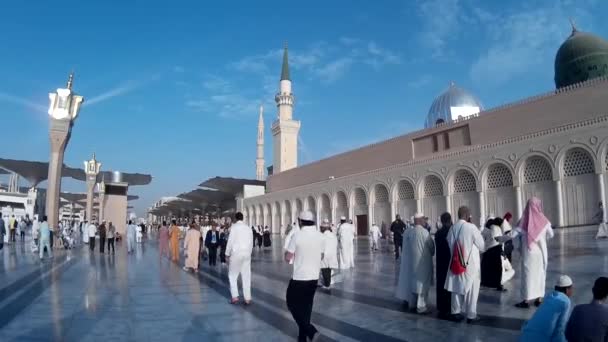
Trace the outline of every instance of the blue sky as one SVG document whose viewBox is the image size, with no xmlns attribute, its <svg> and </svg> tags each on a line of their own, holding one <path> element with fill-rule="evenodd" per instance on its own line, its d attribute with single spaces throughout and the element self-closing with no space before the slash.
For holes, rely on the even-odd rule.
<svg viewBox="0 0 608 342">
<path fill-rule="evenodd" d="M 483 0 L 377 1 L 352 0 L 320 1 L 147 1 L 12 1 L 1 4 L 0 17 L 0 126 L 0 157 L 33 160 L 48 160 L 48 92 L 64 85 L 70 69 L 76 70 L 75 90 L 86 97 L 65 156 L 67 165 L 80 166 L 94 151 L 105 169 L 150 173 L 155 177 L 152 185 L 130 189 L 142 198 L 134 204 L 140 213 L 160 197 L 191 190 L 203 180 L 217 175 L 254 178 L 255 174 L 255 148 L 258 105 L 265 105 L 266 163 L 271 164 L 271 123 L 277 115 L 273 99 L 278 86 L 282 46 L 288 41 L 294 93 L 296 97 L 295 117 L 301 121 L 300 163 L 305 163 L 422 127 L 430 103 L 452 81 L 477 95 L 488 108 L 552 90 L 554 53 L 570 33 L 569 18 L 573 18 L 579 29 L 608 38 L 607 2 L 599 0 L 558 1 L 493 1 Z M 66 181 L 66 190 L 85 191 L 82 183 Z"/>
</svg>

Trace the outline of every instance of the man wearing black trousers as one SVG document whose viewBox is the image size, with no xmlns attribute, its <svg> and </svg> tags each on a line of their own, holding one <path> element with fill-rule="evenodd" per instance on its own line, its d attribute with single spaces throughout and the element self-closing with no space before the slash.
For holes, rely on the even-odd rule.
<svg viewBox="0 0 608 342">
<path fill-rule="evenodd" d="M 300 231 L 292 239 L 289 244 L 285 253 L 285 259 L 289 264 L 293 259 L 293 274 L 288 286 L 286 294 L 286 300 L 287 306 L 298 326 L 299 330 L 298 341 L 303 342 L 314 339 L 319 334 L 317 329 L 310 323 L 314 300 L 314 296 L 316 291 L 324 248 L 324 239 L 322 234 L 317 231 L 314 220 L 314 215 L 309 211 L 304 211 L 299 216 Z"/>
<path fill-rule="evenodd" d="M 402 248 L 403 234 L 406 228 L 405 224 L 401 219 L 400 215 L 396 215 L 396 219 L 395 220 L 391 225 L 390 229 L 393 233 L 393 239 L 395 250 L 395 258 L 399 260 L 400 249 Z"/>
<path fill-rule="evenodd" d="M 211 230 L 207 232 L 205 239 L 205 245 L 208 249 L 209 255 L 209 266 L 216 266 L 217 254 L 217 250 L 220 243 L 220 235 L 215 225 L 213 225 Z"/>
</svg>

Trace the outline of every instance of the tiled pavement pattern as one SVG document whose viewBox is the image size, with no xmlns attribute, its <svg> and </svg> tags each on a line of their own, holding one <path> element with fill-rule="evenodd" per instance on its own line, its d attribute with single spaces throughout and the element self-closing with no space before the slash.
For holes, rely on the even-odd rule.
<svg viewBox="0 0 608 342">
<path fill-rule="evenodd" d="M 151 239 L 140 245 L 134 255 L 127 255 L 125 244 L 118 244 L 116 255 L 90 253 L 87 247 L 68 251 L 55 249 L 55 259 L 41 262 L 29 250 L 29 244 L 6 245 L 0 253 L 0 341 L 288 341 L 293 340 L 298 331 L 285 305 L 285 292 L 291 268 L 282 261 L 281 245 L 277 236 L 272 250 L 255 250 L 252 263 L 253 305 L 249 307 L 228 305 L 227 268 L 219 265 L 213 269 L 205 264 L 198 274 L 185 273 L 178 265 L 159 259 L 155 241 Z M 357 242 L 356 270 L 347 273 L 345 281 L 334 288 L 330 294 L 318 290 L 315 299 L 313 322 L 328 341 L 515 341 L 522 323 L 535 311 L 517 309 L 512 306 L 519 301 L 519 273 L 507 286 L 509 291 L 502 294 L 492 289 L 481 289 L 478 310 L 483 320 L 476 325 L 458 324 L 440 320 L 433 315 L 421 316 L 404 312 L 399 302 L 393 297 L 398 267 L 387 241 L 383 241 L 382 252 L 370 253 L 367 238 L 359 238 Z M 558 230 L 557 237 L 550 241 L 550 260 L 547 284 L 550 288 L 560 272 L 570 275 L 575 283 L 574 303 L 589 302 L 592 283 L 597 276 L 608 274 L 608 241 L 594 241 L 594 227 Z M 515 254 L 514 267 L 519 270 L 518 254 Z M 433 288 L 429 303 L 435 303 Z"/>
</svg>

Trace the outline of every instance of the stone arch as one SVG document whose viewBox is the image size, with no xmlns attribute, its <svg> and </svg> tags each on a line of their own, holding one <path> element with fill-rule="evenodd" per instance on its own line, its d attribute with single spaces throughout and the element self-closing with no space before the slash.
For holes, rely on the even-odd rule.
<svg viewBox="0 0 608 342">
<path fill-rule="evenodd" d="M 349 215 L 349 205 L 348 198 L 346 194 L 343 190 L 340 190 L 336 192 L 335 196 L 336 214 L 338 220 L 341 217 L 348 217 Z"/>
<path fill-rule="evenodd" d="M 258 204 L 258 213 L 256 225 L 264 226 L 264 214 L 262 204 Z"/>
<path fill-rule="evenodd" d="M 514 176 L 515 174 L 514 184 L 522 186 L 525 183 L 524 174 L 527 163 L 531 158 L 539 158 L 543 159 L 549 165 L 551 172 L 551 180 L 558 180 L 559 176 L 552 158 L 547 153 L 540 151 L 533 151 L 525 154 L 521 156 L 516 165 L 514 169 Z"/>
<path fill-rule="evenodd" d="M 479 186 L 480 183 L 475 170 L 468 166 L 457 166 L 459 167 L 450 170 L 447 176 L 448 194 L 456 193 L 456 186 L 461 187 L 463 186 L 462 180 L 463 175 L 465 175 L 468 188 L 469 190 L 472 183 L 474 187 L 473 191 L 477 191 L 480 187 Z M 456 184 L 457 177 L 459 180 L 458 184 Z M 457 191 L 462 192 L 464 191 Z"/>
<path fill-rule="evenodd" d="M 400 180 L 394 185 L 393 194 L 393 199 L 395 202 L 396 210 L 396 214 L 399 214 L 403 220 L 407 220 L 416 213 L 416 194 L 414 184 L 411 180 L 405 178 Z"/>
<path fill-rule="evenodd" d="M 272 210 L 271 205 L 270 203 L 266 203 L 264 207 L 264 226 L 268 226 L 271 230 L 272 228 Z"/>
<path fill-rule="evenodd" d="M 295 201 L 296 207 L 296 214 L 295 212 L 296 219 L 301 212 L 302 212 L 304 207 L 303 206 L 302 200 L 299 198 L 298 197 Z"/>
<path fill-rule="evenodd" d="M 560 178 L 564 177 L 564 173 L 566 165 L 566 157 L 570 155 L 570 161 L 572 160 L 573 154 L 577 154 L 573 157 L 585 158 L 587 163 L 587 168 L 592 164 L 593 168 L 593 172 L 598 174 L 602 172 L 602 168 L 600 163 L 601 159 L 596 158 L 596 153 L 588 145 L 580 143 L 573 143 L 569 145 L 562 148 L 558 153 L 556 159 L 555 165 L 557 165 L 558 175 Z"/>
<path fill-rule="evenodd" d="M 482 212 L 477 191 L 477 179 L 472 171 L 467 168 L 459 168 L 452 173 L 450 185 L 451 199 L 451 212 L 456 213 L 461 206 L 467 206 L 471 211 L 471 215 L 473 219 L 473 222 L 480 222 L 482 218 Z"/>
<path fill-rule="evenodd" d="M 375 224 L 379 226 L 390 224 L 391 220 L 391 204 L 389 192 L 389 188 L 385 184 L 381 183 L 378 183 L 374 185 L 371 198 L 373 202 L 373 215 L 372 220 Z"/>
<path fill-rule="evenodd" d="M 284 221 L 284 226 L 294 223 L 292 221 L 292 205 L 290 201 L 286 200 L 285 200 L 283 204 L 284 206 L 283 215 L 284 213 L 283 223 Z"/>
<path fill-rule="evenodd" d="M 421 180 L 422 210 L 425 216 L 429 217 L 430 222 L 436 222 L 441 214 L 446 211 L 445 188 L 441 177 L 435 174 L 428 174 Z"/>
<path fill-rule="evenodd" d="M 515 214 L 517 207 L 517 201 L 516 192 L 514 186 L 514 176 L 512 170 L 507 164 L 500 162 L 490 163 L 482 175 L 482 187 L 485 191 L 486 206 L 488 215 L 501 216 L 508 212 Z"/>
<path fill-rule="evenodd" d="M 353 189 L 351 193 L 352 213 L 352 219 L 355 226 L 358 234 L 367 235 L 369 228 L 368 226 L 369 222 L 369 197 L 364 187 L 358 186 Z"/>
<path fill-rule="evenodd" d="M 523 203 L 525 204 L 530 197 L 538 197 L 543 203 L 543 209 L 546 216 L 553 224 L 557 225 L 558 221 L 557 198 L 555 189 L 554 174 L 553 166 L 550 160 L 541 154 L 531 154 L 525 159 L 520 168 L 520 176 L 522 187 Z"/>
<path fill-rule="evenodd" d="M 311 195 L 307 197 L 306 202 L 306 210 L 308 210 L 312 212 L 314 217 L 316 218 L 317 207 L 316 206 L 316 202 L 315 198 Z M 315 220 L 316 222 L 316 219 Z"/>
<path fill-rule="evenodd" d="M 273 204 L 273 218 L 272 222 L 271 233 L 279 232 L 285 228 L 283 228 L 282 219 L 282 214 L 281 216 L 282 210 L 281 205 L 278 201 Z"/>
<path fill-rule="evenodd" d="M 330 223 L 333 219 L 332 216 L 332 212 L 331 201 L 329 195 L 325 193 L 324 193 L 320 196 L 319 200 L 320 206 L 320 211 L 319 216 L 321 221 L 325 220 L 326 219 L 330 221 Z"/>
<path fill-rule="evenodd" d="M 598 188 L 599 186 L 596 175 L 596 161 L 593 154 L 587 149 L 580 146 L 574 146 L 565 151 L 559 160 L 560 175 L 562 180 L 563 205 L 562 210 L 565 225 L 570 226 L 593 224 L 593 218 L 598 208 L 598 203 L 600 199 Z"/>
<path fill-rule="evenodd" d="M 247 225 L 251 225 L 251 209 L 249 206 L 245 208 L 244 216 L 244 221 Z"/>
</svg>

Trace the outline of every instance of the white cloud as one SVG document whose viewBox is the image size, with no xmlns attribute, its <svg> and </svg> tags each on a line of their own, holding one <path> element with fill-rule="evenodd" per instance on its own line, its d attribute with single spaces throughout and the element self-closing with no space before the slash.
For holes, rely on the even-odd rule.
<svg viewBox="0 0 608 342">
<path fill-rule="evenodd" d="M 342 77 L 354 63 L 353 59 L 349 57 L 345 57 L 331 62 L 325 65 L 318 67 L 314 69 L 314 74 L 318 76 L 323 82 L 330 83 L 335 81 Z"/>
<path fill-rule="evenodd" d="M 372 41 L 368 43 L 367 49 L 369 56 L 365 58 L 365 63 L 369 64 L 375 68 L 378 68 L 384 65 L 391 64 L 401 64 L 401 59 L 398 55 L 387 49 L 379 47 L 375 42 Z"/>
<path fill-rule="evenodd" d="M 423 28 L 419 38 L 423 46 L 429 49 L 433 58 L 442 58 L 449 54 L 448 40 L 454 36 L 458 30 L 461 18 L 461 13 L 459 4 L 459 0 L 418 0 L 418 14 L 423 23 Z"/>
<path fill-rule="evenodd" d="M 115 97 L 124 95 L 133 91 L 151 82 L 159 79 L 160 75 L 157 74 L 150 77 L 150 78 L 143 80 L 130 80 L 120 84 L 113 88 L 105 92 L 85 100 L 84 105 L 89 106 L 103 102 L 104 102 Z"/>
<path fill-rule="evenodd" d="M 12 103 L 22 105 L 35 111 L 45 113 L 48 109 L 43 105 L 30 100 L 9 94 L 4 92 L 0 92 L 0 101 Z"/>
<path fill-rule="evenodd" d="M 499 85 L 523 75 L 530 74 L 540 74 L 544 77 L 553 74 L 553 61 L 557 50 L 561 43 L 567 38 L 569 31 L 568 18 L 574 15 L 578 18 L 585 18 L 589 16 L 587 10 L 581 7 L 571 8 L 561 3 L 550 2 L 546 5 L 531 9 L 526 6 L 517 9 L 501 17 L 497 17 L 486 25 L 489 38 L 489 45 L 473 63 L 470 68 L 470 76 L 473 81 L 479 84 Z M 478 14 L 482 20 L 488 16 L 484 14 Z M 485 13 L 481 9 L 478 13 Z"/>
<path fill-rule="evenodd" d="M 361 40 L 356 38 L 350 37 L 341 37 L 340 39 L 340 43 L 345 44 L 343 45 L 351 46 L 359 43 Z"/>
<path fill-rule="evenodd" d="M 254 74 L 256 80 L 260 80 L 254 84 L 240 84 L 240 78 L 229 81 L 226 75 L 207 75 L 202 82 L 202 89 L 193 89 L 186 95 L 184 105 L 190 109 L 215 115 L 225 118 L 243 118 L 256 117 L 258 105 L 262 104 L 268 108 L 274 107 L 274 96 L 277 90 L 283 49 L 274 49 L 261 54 L 243 57 L 239 60 L 228 65 L 228 72 L 235 71 Z M 331 83 L 340 79 L 356 65 L 370 65 L 377 68 L 390 64 L 396 64 L 400 62 L 400 57 L 395 53 L 373 42 L 366 42 L 353 38 L 342 38 L 339 44 L 331 44 L 321 41 L 311 45 L 306 49 L 289 49 L 289 65 L 294 70 L 302 70 L 305 76 L 319 81 L 323 83 Z M 355 51 L 361 51 L 358 55 Z"/>
<path fill-rule="evenodd" d="M 367 42 L 356 38 L 348 37 L 339 38 L 339 44 L 329 44 L 325 42 L 318 42 L 302 50 L 290 48 L 289 53 L 290 68 L 297 70 L 302 70 L 325 83 L 330 83 L 336 81 L 347 73 L 350 68 L 357 64 L 363 64 L 371 66 L 377 69 L 386 65 L 401 63 L 401 58 L 398 54 L 371 41 Z M 279 73 L 283 49 L 275 49 L 263 54 L 247 56 L 229 65 L 239 71 L 264 74 Z"/>
<path fill-rule="evenodd" d="M 433 77 L 429 74 L 425 74 L 416 79 L 412 80 L 407 83 L 407 86 L 411 88 L 421 88 L 429 84 L 433 81 Z"/>
<path fill-rule="evenodd" d="M 227 80 L 217 76 L 208 76 L 203 82 L 203 87 L 208 90 L 213 91 L 226 92 L 230 90 L 230 84 Z"/>
</svg>

